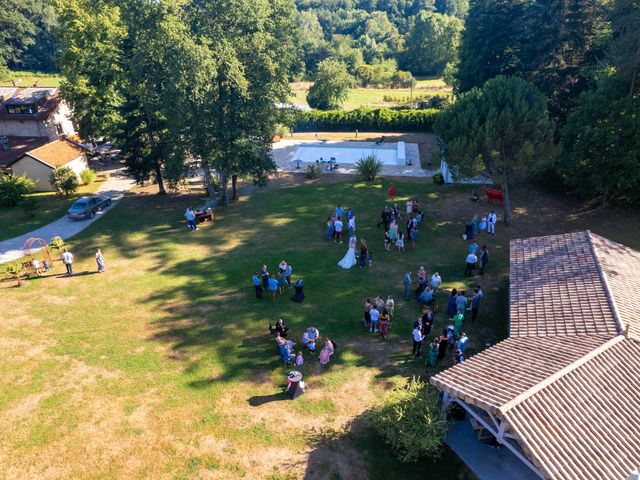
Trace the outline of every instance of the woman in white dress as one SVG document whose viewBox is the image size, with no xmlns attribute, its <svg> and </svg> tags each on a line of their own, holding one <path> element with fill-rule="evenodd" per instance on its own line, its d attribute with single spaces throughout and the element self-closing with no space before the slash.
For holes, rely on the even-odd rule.
<svg viewBox="0 0 640 480">
<path fill-rule="evenodd" d="M 349 269 L 357 263 L 355 251 L 356 243 L 356 237 L 352 236 L 349 241 L 349 247 L 347 252 L 343 259 L 337 264 L 344 269 Z"/>
</svg>

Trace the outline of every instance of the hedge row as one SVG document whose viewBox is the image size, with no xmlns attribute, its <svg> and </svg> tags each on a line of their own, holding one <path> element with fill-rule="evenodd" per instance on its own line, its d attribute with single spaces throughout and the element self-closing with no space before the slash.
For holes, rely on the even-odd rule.
<svg viewBox="0 0 640 480">
<path fill-rule="evenodd" d="M 413 110 L 414 109 L 396 110 L 384 108 L 374 109 L 361 108 L 351 111 L 334 110 L 328 111 L 313 110 L 309 111 L 302 111 L 297 114 L 295 129 L 299 131 L 335 131 L 360 129 L 364 131 L 431 131 L 439 110 L 435 109 Z"/>
</svg>

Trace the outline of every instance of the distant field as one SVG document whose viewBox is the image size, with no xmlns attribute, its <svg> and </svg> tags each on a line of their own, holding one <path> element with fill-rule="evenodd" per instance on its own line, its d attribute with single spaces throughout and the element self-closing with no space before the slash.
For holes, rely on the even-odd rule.
<svg viewBox="0 0 640 480">
<path fill-rule="evenodd" d="M 344 110 L 351 110 L 362 106 L 373 107 L 388 107 L 397 105 L 401 103 L 405 103 L 410 99 L 411 93 L 410 88 L 396 88 L 398 89 L 386 88 L 379 89 L 373 88 L 356 88 L 350 90 L 347 100 L 343 106 Z M 451 88 L 445 84 L 443 80 L 439 78 L 437 79 L 428 79 L 418 80 L 416 86 L 413 90 L 413 98 L 414 100 L 420 97 L 425 97 L 429 98 L 436 95 L 447 96 L 451 96 Z M 310 82 L 298 82 L 291 84 L 293 94 L 290 99 L 293 103 L 297 104 L 306 105 L 306 94 L 312 83 Z M 384 101 L 384 96 L 393 97 L 393 101 Z"/>
<path fill-rule="evenodd" d="M 0 80 L 0 86 L 13 86 L 12 80 L 14 80 L 17 86 L 31 86 L 38 82 L 44 87 L 54 87 L 59 86 L 63 76 L 56 74 L 51 74 L 36 72 L 16 71 L 11 73 L 11 76 L 5 80 Z"/>
</svg>

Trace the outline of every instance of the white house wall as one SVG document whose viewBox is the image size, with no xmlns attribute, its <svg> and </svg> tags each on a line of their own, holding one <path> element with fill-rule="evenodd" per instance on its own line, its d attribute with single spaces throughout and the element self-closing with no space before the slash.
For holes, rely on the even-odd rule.
<svg viewBox="0 0 640 480">
<path fill-rule="evenodd" d="M 58 106 L 49 116 L 46 120 L 4 120 L 0 121 L 0 135 L 9 136 L 48 137 L 51 142 L 60 136 L 55 125 L 59 124 L 61 128 L 61 134 L 70 136 L 76 133 L 74 126 L 71 120 L 71 115 L 70 110 L 65 102 L 61 102 Z"/>
<path fill-rule="evenodd" d="M 12 165 L 11 168 L 14 175 L 19 175 L 26 174 L 26 176 L 36 182 L 36 191 L 54 191 L 49 182 L 49 176 L 52 170 L 52 168 L 28 156 L 24 156 L 17 162 Z"/>
<path fill-rule="evenodd" d="M 49 181 L 49 176 L 53 169 L 46 165 L 28 156 L 25 156 L 11 166 L 12 173 L 16 175 L 26 174 L 26 176 L 36 182 L 36 191 L 54 191 Z M 82 155 L 63 166 L 71 168 L 78 177 L 82 171 L 88 167 L 86 156 Z"/>
</svg>

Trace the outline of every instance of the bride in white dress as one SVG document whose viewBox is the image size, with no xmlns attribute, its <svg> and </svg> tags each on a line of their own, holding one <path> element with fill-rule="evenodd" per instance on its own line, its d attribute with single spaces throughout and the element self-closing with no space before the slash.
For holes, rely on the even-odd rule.
<svg viewBox="0 0 640 480">
<path fill-rule="evenodd" d="M 357 263 L 355 251 L 356 245 L 356 237 L 352 236 L 349 241 L 349 247 L 347 252 L 343 259 L 337 264 L 344 269 L 349 269 Z"/>
</svg>

